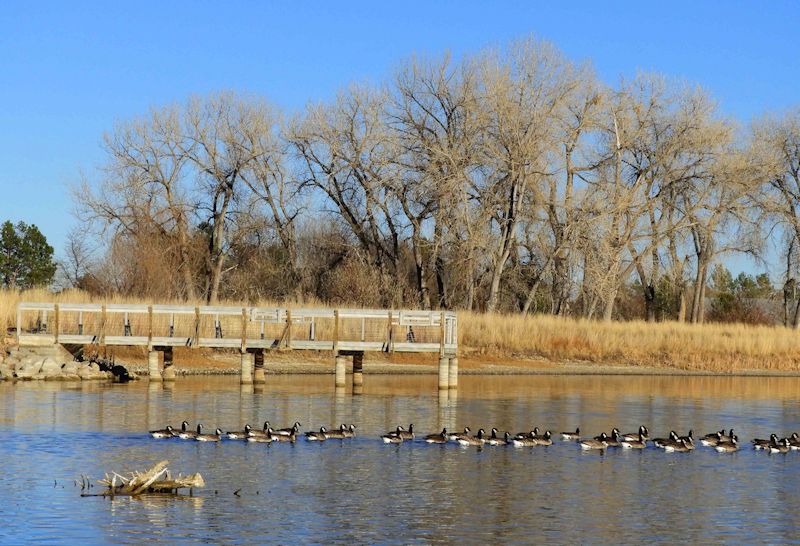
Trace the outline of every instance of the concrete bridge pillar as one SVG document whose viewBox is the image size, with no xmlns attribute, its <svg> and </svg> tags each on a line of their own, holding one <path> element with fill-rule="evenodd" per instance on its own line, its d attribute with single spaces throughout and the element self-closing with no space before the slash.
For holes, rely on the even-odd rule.
<svg viewBox="0 0 800 546">
<path fill-rule="evenodd" d="M 363 353 L 359 352 L 353 354 L 353 371 L 352 384 L 354 388 L 363 386 Z"/>
<path fill-rule="evenodd" d="M 338 388 L 342 388 L 346 386 L 346 357 L 339 355 L 335 356 L 335 386 Z"/>
<path fill-rule="evenodd" d="M 457 389 L 458 381 L 458 357 L 452 357 L 449 359 L 448 380 L 448 385 L 449 389 Z"/>
<path fill-rule="evenodd" d="M 266 383 L 265 373 L 264 368 L 264 353 L 263 349 L 259 349 L 253 353 L 254 365 L 254 371 L 253 382 L 256 384 L 262 384 Z"/>
<path fill-rule="evenodd" d="M 241 352 L 241 370 L 240 383 L 246 385 L 253 384 L 253 363 L 254 359 L 252 354 L 247 352 Z"/>
<path fill-rule="evenodd" d="M 164 363 L 162 375 L 163 381 L 175 381 L 175 372 L 173 366 L 173 347 L 165 347 L 163 350 L 163 355 Z"/>
<path fill-rule="evenodd" d="M 449 358 L 445 356 L 440 356 L 439 362 L 438 385 L 439 390 L 447 390 L 449 387 Z"/>
<path fill-rule="evenodd" d="M 148 351 L 148 364 L 149 380 L 152 382 L 162 382 L 162 376 L 160 370 L 159 355 L 159 351 L 153 350 Z"/>
</svg>

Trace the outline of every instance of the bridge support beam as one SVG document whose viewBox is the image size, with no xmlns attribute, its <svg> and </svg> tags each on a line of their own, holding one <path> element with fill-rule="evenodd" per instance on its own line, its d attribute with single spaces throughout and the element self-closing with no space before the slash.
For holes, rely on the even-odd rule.
<svg viewBox="0 0 800 546">
<path fill-rule="evenodd" d="M 240 384 L 253 384 L 253 354 L 246 352 L 241 352 L 241 369 Z"/>
<path fill-rule="evenodd" d="M 363 387 L 363 352 L 358 352 L 353 354 L 353 369 L 352 384 L 354 388 Z"/>
<path fill-rule="evenodd" d="M 458 381 L 458 358 L 454 356 L 449 359 L 448 380 L 448 389 L 457 389 Z"/>
<path fill-rule="evenodd" d="M 163 381 L 175 381 L 175 372 L 173 366 L 173 347 L 164 347 L 163 351 L 163 355 L 164 363 L 162 374 Z"/>
<path fill-rule="evenodd" d="M 440 356 L 439 362 L 438 385 L 439 390 L 447 390 L 449 387 L 449 367 L 450 359 L 445 356 Z"/>
<path fill-rule="evenodd" d="M 152 382 L 162 382 L 162 376 L 160 370 L 159 355 L 159 351 L 153 350 L 148 351 L 148 364 L 149 380 Z"/>
<path fill-rule="evenodd" d="M 264 368 L 264 349 L 259 349 L 253 352 L 254 368 L 253 383 L 258 384 L 262 384 L 266 383 L 265 373 Z"/>
<path fill-rule="evenodd" d="M 338 354 L 335 358 L 335 387 L 339 388 L 346 386 L 346 357 Z"/>
</svg>

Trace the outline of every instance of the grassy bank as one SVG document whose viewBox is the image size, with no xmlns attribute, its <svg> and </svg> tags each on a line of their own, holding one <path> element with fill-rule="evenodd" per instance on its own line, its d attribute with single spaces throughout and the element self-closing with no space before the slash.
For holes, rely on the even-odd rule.
<svg viewBox="0 0 800 546">
<path fill-rule="evenodd" d="M 792 372 L 800 371 L 800 334 L 787 328 L 726 324 L 691 325 L 673 322 L 651 324 L 643 322 L 603 322 L 558 318 L 540 315 L 529 316 L 459 312 L 459 346 L 464 359 L 476 363 L 483 361 L 529 367 L 578 362 L 593 365 L 610 365 L 639 366 L 725 373 L 734 373 L 747 371 Z M 41 289 L 23 292 L 0 290 L 0 325 L 13 326 L 17 303 L 21 301 L 89 302 L 100 301 L 80 291 L 68 291 L 55 296 Z M 139 300 L 117 297 L 105 303 L 145 303 Z M 429 355 L 415 357 L 429 364 Z M 278 303 L 265 301 L 258 305 L 273 306 Z M 242 302 L 224 302 L 233 306 Z"/>
</svg>

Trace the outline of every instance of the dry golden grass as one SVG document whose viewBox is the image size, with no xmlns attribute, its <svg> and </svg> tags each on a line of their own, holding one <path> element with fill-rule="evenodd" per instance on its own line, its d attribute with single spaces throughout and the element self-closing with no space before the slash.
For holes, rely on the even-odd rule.
<svg viewBox="0 0 800 546">
<path fill-rule="evenodd" d="M 623 365 L 639 365 L 725 373 L 751 370 L 774 371 L 800 371 L 800 334 L 788 328 L 731 324 L 692 325 L 678 322 L 648 323 L 641 321 L 611 323 L 544 316 L 490 315 L 462 312 L 459 316 L 459 342 L 462 349 L 515 357 L 538 356 L 557 361 L 586 361 L 598 364 Z"/>
<path fill-rule="evenodd" d="M 538 358 L 558 362 L 588 362 L 593 364 L 659 367 L 726 373 L 749 371 L 800 371 L 800 334 L 788 328 L 729 324 L 692 325 L 674 322 L 651 324 L 640 321 L 611 323 L 537 315 L 525 316 L 510 314 L 483 314 L 461 311 L 459 315 L 459 347 L 464 356 L 489 357 L 496 362 L 503 359 L 516 360 Z M 16 291 L 0 290 L 0 325 L 13 326 L 19 301 L 86 302 L 102 302 L 81 291 L 66 291 L 56 295 L 44 290 Z M 147 303 L 139 299 L 116 297 L 102 303 Z M 274 306 L 281 303 L 264 301 L 257 305 Z M 222 302 L 231 305 L 242 305 L 244 302 Z M 305 306 L 322 307 L 316 301 Z"/>
</svg>

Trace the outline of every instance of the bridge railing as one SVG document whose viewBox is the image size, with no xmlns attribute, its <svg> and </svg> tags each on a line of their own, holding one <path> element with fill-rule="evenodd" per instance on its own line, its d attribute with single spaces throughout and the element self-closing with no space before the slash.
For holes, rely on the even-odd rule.
<svg viewBox="0 0 800 546">
<path fill-rule="evenodd" d="M 457 314 L 446 311 L 354 309 L 320 309 L 251 307 L 64 303 L 60 304 L 22 302 L 17 307 L 17 337 L 21 345 L 37 345 L 54 343 L 110 346 L 187 347 L 237 348 L 243 351 L 250 349 L 296 349 L 350 351 L 427 352 L 451 355 L 457 352 Z"/>
</svg>

